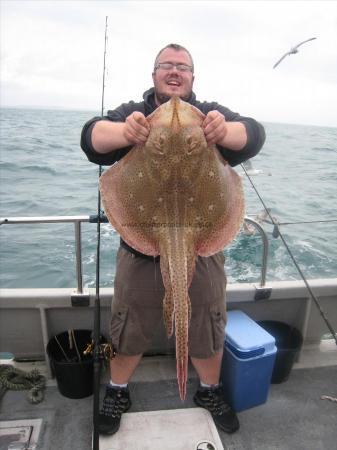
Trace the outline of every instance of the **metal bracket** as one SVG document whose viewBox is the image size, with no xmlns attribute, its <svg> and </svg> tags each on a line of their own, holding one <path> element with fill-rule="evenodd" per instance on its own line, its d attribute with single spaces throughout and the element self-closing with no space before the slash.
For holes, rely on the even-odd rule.
<svg viewBox="0 0 337 450">
<path fill-rule="evenodd" d="M 71 296 L 71 305 L 74 307 L 88 307 L 90 303 L 90 294 L 88 293 L 79 293 L 75 291 L 74 291 Z"/>
<path fill-rule="evenodd" d="M 270 297 L 272 292 L 272 288 L 264 287 L 258 286 L 260 287 L 255 286 L 256 289 L 254 299 L 256 301 L 264 300 L 268 300 Z"/>
<path fill-rule="evenodd" d="M 96 215 L 90 215 L 89 218 L 89 223 L 97 223 L 98 221 L 98 214 L 94 214 Z M 100 222 L 103 223 L 108 223 L 108 219 L 106 215 L 103 213 L 101 213 L 100 216 Z"/>
</svg>

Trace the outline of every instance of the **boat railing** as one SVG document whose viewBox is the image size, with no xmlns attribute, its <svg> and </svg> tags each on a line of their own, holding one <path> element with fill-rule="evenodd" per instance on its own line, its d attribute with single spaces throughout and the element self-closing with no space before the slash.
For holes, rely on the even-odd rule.
<svg viewBox="0 0 337 450">
<path fill-rule="evenodd" d="M 0 218 L 0 225 L 13 225 L 34 224 L 57 223 L 74 223 L 75 243 L 76 280 L 77 286 L 75 296 L 81 297 L 86 295 L 83 290 L 83 278 L 82 255 L 82 238 L 81 223 L 97 223 L 98 219 L 98 215 L 77 215 L 75 216 L 48 216 L 26 217 L 16 217 Z M 245 222 L 253 226 L 261 236 L 263 246 L 261 268 L 260 285 L 260 289 L 263 289 L 266 283 L 266 279 L 269 244 L 267 234 L 261 225 L 256 221 L 248 217 L 245 217 Z M 104 214 L 99 220 L 103 223 L 109 222 Z"/>
</svg>

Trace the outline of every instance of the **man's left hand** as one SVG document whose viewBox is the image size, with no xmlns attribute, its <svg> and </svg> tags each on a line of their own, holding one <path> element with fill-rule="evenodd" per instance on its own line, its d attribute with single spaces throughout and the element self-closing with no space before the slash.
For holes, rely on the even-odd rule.
<svg viewBox="0 0 337 450">
<path fill-rule="evenodd" d="M 225 138 L 227 134 L 227 127 L 225 118 L 223 114 L 216 110 L 213 110 L 208 113 L 202 125 L 206 140 L 208 144 L 218 144 L 222 142 Z"/>
</svg>

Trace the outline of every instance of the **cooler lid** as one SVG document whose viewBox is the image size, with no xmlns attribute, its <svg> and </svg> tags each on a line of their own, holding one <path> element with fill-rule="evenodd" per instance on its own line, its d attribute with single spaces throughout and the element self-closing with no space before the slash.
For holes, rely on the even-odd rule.
<svg viewBox="0 0 337 450">
<path fill-rule="evenodd" d="M 226 346 L 235 354 L 241 358 L 249 358 L 258 356 L 263 354 L 267 354 L 275 351 L 275 338 L 260 326 L 246 314 L 239 310 L 235 310 L 227 312 L 226 339 Z"/>
</svg>

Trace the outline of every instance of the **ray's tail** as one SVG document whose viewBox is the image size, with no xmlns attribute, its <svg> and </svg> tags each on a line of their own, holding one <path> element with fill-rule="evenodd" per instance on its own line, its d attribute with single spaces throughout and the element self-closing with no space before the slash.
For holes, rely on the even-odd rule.
<svg viewBox="0 0 337 450">
<path fill-rule="evenodd" d="M 195 258 L 190 246 L 181 230 L 173 229 L 170 238 L 165 245 L 165 250 L 161 251 L 161 270 L 166 291 L 164 301 L 164 320 L 168 335 L 172 335 L 174 325 L 176 340 L 176 356 L 177 378 L 181 401 L 185 399 L 188 370 L 188 331 L 191 314 L 191 305 L 188 293 L 188 289 L 193 275 L 195 263 Z"/>
</svg>

